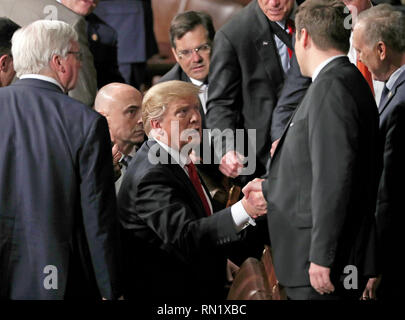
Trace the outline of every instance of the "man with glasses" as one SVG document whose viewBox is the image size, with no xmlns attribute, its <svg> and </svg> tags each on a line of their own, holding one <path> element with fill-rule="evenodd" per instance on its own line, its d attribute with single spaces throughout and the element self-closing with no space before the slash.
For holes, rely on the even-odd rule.
<svg viewBox="0 0 405 320">
<path fill-rule="evenodd" d="M 59 21 L 39 20 L 16 31 L 12 39 L 12 52 L 16 74 L 20 79 L 8 87 L 0 88 L 0 105 L 1 109 L 0 126 L 0 229 L 0 299 L 66 299 L 70 298 L 113 299 L 119 297 L 118 270 L 119 255 L 115 195 L 109 133 L 106 118 L 66 94 L 76 86 L 81 65 L 77 32 L 66 23 Z"/>
</svg>

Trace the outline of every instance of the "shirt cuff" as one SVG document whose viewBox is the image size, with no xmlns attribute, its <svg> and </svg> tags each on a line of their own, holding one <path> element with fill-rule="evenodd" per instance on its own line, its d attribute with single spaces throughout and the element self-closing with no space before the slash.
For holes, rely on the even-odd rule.
<svg viewBox="0 0 405 320">
<path fill-rule="evenodd" d="M 231 213 L 237 232 L 239 232 L 246 228 L 246 227 L 250 225 L 255 226 L 256 224 L 254 220 L 248 214 L 243 206 L 241 201 L 239 201 L 231 207 Z"/>
</svg>

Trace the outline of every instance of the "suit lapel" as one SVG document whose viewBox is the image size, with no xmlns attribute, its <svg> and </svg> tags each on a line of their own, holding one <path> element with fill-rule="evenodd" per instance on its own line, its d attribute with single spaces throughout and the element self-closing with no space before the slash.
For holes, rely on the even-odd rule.
<svg viewBox="0 0 405 320">
<path fill-rule="evenodd" d="M 281 66 L 280 59 L 272 33 L 269 28 L 269 24 L 266 17 L 260 8 L 257 2 L 254 6 L 255 15 L 256 21 L 252 24 L 256 29 L 258 35 L 255 40 L 255 45 L 258 53 L 262 61 L 262 64 L 270 80 L 275 83 L 282 85 L 284 78 L 284 72 Z M 275 88 L 275 91 L 278 93 L 280 88 Z"/>
<path fill-rule="evenodd" d="M 198 211 L 198 215 L 203 217 L 206 216 L 204 208 L 200 198 L 191 181 L 189 177 L 183 169 L 167 151 L 163 148 L 159 148 L 157 156 L 164 154 L 163 159 L 170 159 L 169 160 L 169 164 L 170 168 L 173 173 L 181 182 L 181 183 L 188 192 L 188 194 L 193 198 L 192 202 L 201 204 L 198 207 L 201 209 Z M 147 141 L 149 149 L 155 144 L 158 143 L 153 139 Z M 202 182 L 203 186 L 207 190 L 203 183 L 200 176 L 201 183 Z M 167 154 L 167 158 L 166 157 Z"/>
<path fill-rule="evenodd" d="M 384 105 L 379 108 L 379 114 L 381 115 L 386 108 L 397 92 L 399 87 L 405 82 L 405 72 L 402 72 L 402 73 L 395 83 L 394 84 L 393 88 L 390 92 L 384 104 Z"/>
</svg>

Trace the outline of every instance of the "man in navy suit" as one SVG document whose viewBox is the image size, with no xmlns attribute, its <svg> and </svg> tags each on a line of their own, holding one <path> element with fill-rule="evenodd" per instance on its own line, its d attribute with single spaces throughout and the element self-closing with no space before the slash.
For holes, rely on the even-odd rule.
<svg viewBox="0 0 405 320">
<path fill-rule="evenodd" d="M 400 187 L 405 180 L 405 150 L 404 146 L 405 128 L 405 17 L 403 13 L 396 11 L 389 5 L 379 5 L 361 13 L 358 17 L 358 22 L 354 28 L 353 44 L 359 55 L 360 59 L 369 69 L 374 79 L 385 82 L 385 88 L 379 106 L 380 123 L 380 141 L 384 154 L 382 175 L 380 181 L 376 209 L 377 227 L 381 241 L 382 265 L 382 273 L 381 286 L 378 293 L 378 298 L 389 299 L 401 297 L 402 286 L 399 281 L 402 277 L 402 267 L 398 264 L 397 257 L 402 248 L 402 242 L 397 239 L 403 226 L 403 215 L 405 211 L 405 203 L 403 199 L 403 193 Z"/>
<path fill-rule="evenodd" d="M 66 23 L 59 21 L 39 20 L 17 31 L 12 38 L 12 51 L 15 69 L 20 80 L 9 86 L 0 89 L 0 151 L 0 298 L 13 299 L 117 298 L 121 294 L 118 281 L 119 267 L 117 221 L 110 141 L 106 119 L 78 101 L 67 96 L 68 91 L 75 87 L 81 65 L 77 32 Z"/>
</svg>

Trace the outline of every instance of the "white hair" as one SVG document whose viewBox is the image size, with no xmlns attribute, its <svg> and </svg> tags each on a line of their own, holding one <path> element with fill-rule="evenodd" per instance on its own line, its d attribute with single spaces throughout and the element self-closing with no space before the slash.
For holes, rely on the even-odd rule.
<svg viewBox="0 0 405 320">
<path fill-rule="evenodd" d="M 48 67 L 49 63 L 54 55 L 66 56 L 71 47 L 71 41 L 78 41 L 78 36 L 75 30 L 68 24 L 62 21 L 50 20 L 38 20 L 16 31 L 12 38 L 12 52 L 14 67 L 18 78 L 24 74 L 38 74 L 44 69 Z"/>
</svg>

